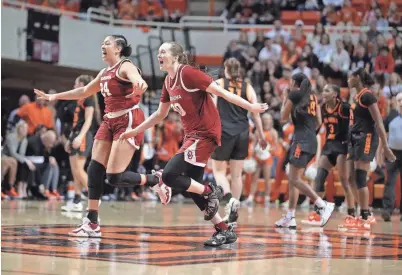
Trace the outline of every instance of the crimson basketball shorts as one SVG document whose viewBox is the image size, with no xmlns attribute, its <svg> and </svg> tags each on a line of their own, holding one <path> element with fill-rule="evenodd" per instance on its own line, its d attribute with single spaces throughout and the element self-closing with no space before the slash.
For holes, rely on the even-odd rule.
<svg viewBox="0 0 402 275">
<path fill-rule="evenodd" d="M 75 138 L 79 135 L 79 131 L 75 132 L 72 132 L 69 138 L 70 146 L 70 154 L 68 155 L 72 156 L 76 155 L 88 157 L 90 154 L 92 149 L 93 141 L 93 135 L 89 130 L 86 134 L 84 138 L 83 138 L 79 148 L 76 149 L 72 147 L 73 142 Z"/>
<path fill-rule="evenodd" d="M 349 141 L 348 148 L 348 155 L 347 159 L 357 161 L 370 162 L 374 159 L 377 149 L 379 145 L 379 138 L 377 133 L 352 133 Z"/>
<path fill-rule="evenodd" d="M 310 153 L 303 151 L 302 150 L 301 146 L 299 143 L 293 142 L 289 150 L 289 163 L 299 168 L 306 168 L 309 162 L 314 158 L 315 154 Z"/>
<path fill-rule="evenodd" d="M 184 152 L 184 157 L 185 161 L 191 164 L 196 166 L 205 167 L 211 155 L 214 151 L 217 146 L 216 142 L 212 138 L 204 137 L 190 137 L 184 139 L 182 147 L 178 150 L 177 154 Z"/>
<path fill-rule="evenodd" d="M 136 108 L 120 116 L 114 117 L 104 116 L 104 119 L 99 128 L 96 134 L 95 139 L 100 140 L 110 141 L 114 141 L 118 140 L 121 134 L 128 130 L 136 128 L 139 125 L 146 119 L 143 112 L 140 108 Z M 129 143 L 133 145 L 137 149 L 139 149 L 144 137 L 144 133 L 140 133 L 133 138 L 128 139 Z"/>
</svg>

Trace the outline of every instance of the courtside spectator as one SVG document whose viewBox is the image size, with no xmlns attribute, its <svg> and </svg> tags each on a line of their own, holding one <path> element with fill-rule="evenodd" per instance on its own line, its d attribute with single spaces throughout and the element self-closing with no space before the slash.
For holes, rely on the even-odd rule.
<svg viewBox="0 0 402 275">
<path fill-rule="evenodd" d="M 53 130 L 49 130 L 42 134 L 38 135 L 32 136 L 28 138 L 28 144 L 26 156 L 34 162 L 36 169 L 35 181 L 37 185 L 36 188 L 43 184 L 45 189 L 45 197 L 50 198 L 54 197 L 56 198 L 60 198 L 57 188 L 59 179 L 59 168 L 55 158 L 51 155 L 51 151 L 55 144 L 57 138 L 56 134 Z"/>
<path fill-rule="evenodd" d="M 33 135 L 39 126 L 43 126 L 49 129 L 53 129 L 54 127 L 53 119 L 51 110 L 47 107 L 44 100 L 37 97 L 36 98 L 35 102 L 28 103 L 19 108 L 17 112 L 16 116 L 26 121 L 28 125 L 28 135 Z"/>
<path fill-rule="evenodd" d="M 27 185 L 28 179 L 31 173 L 36 170 L 35 166 L 31 160 L 26 157 L 26 152 L 28 144 L 27 136 L 28 126 L 24 120 L 20 120 L 17 124 L 14 131 L 10 133 L 6 136 L 6 142 L 4 148 L 4 154 L 15 159 L 18 163 L 17 186 L 18 193 L 21 198 L 27 198 Z"/>
<path fill-rule="evenodd" d="M 31 102 L 30 98 L 26 95 L 22 95 L 19 99 L 19 108 L 17 108 L 12 111 L 11 112 L 8 118 L 7 125 L 7 131 L 11 131 L 14 129 L 15 123 L 15 117 L 19 109 L 20 108 L 24 105 Z"/>
<path fill-rule="evenodd" d="M 140 20 L 153 21 L 162 21 L 164 16 L 163 12 L 163 8 L 161 4 L 158 0 L 142 0 L 144 1 L 139 1 L 139 18 Z"/>
<path fill-rule="evenodd" d="M 315 45 L 313 49 L 313 53 L 317 56 L 320 63 L 328 64 L 330 61 L 330 56 L 333 50 L 333 47 L 330 42 L 330 38 L 328 34 L 324 33 L 321 37 L 320 42 Z"/>
</svg>

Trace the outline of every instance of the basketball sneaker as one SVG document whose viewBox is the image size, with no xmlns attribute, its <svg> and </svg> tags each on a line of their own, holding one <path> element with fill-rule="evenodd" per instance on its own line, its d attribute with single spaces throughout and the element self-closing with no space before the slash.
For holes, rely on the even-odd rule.
<svg viewBox="0 0 402 275">
<path fill-rule="evenodd" d="M 167 205 L 170 201 L 172 196 L 172 189 L 168 186 L 162 181 L 162 174 L 163 170 L 159 170 L 153 173 L 158 179 L 159 181 L 159 183 L 150 188 L 157 193 L 163 205 Z"/>
<path fill-rule="evenodd" d="M 371 213 L 368 217 L 367 221 L 371 224 L 371 225 L 376 224 L 376 220 L 373 214 Z"/>
<path fill-rule="evenodd" d="M 207 204 L 204 213 L 204 220 L 208 221 L 212 219 L 215 216 L 219 209 L 219 202 L 223 197 L 223 188 L 210 183 L 209 185 L 212 191 L 210 193 L 203 195 L 205 196 L 207 200 Z"/>
<path fill-rule="evenodd" d="M 83 220 L 82 224 L 80 224 L 77 228 L 67 234 L 70 236 L 73 237 L 83 237 L 100 238 L 101 236 L 100 227 L 98 223 L 93 223 L 86 217 L 84 217 Z"/>
<path fill-rule="evenodd" d="M 317 226 L 321 226 L 321 217 L 316 211 L 312 211 L 309 215 L 307 220 L 301 220 L 301 223 L 305 225 Z"/>
<path fill-rule="evenodd" d="M 283 228 L 296 229 L 297 225 L 296 222 L 295 217 L 293 217 L 289 218 L 287 215 L 283 215 L 283 217 L 279 220 L 275 222 L 275 226 L 281 228 Z"/>
<path fill-rule="evenodd" d="M 240 207 L 240 201 L 235 198 L 232 197 L 229 201 L 225 207 L 225 212 L 226 214 L 223 220 L 226 223 L 233 223 L 237 221 L 238 217 L 238 211 Z"/>
<path fill-rule="evenodd" d="M 216 247 L 220 246 L 224 244 L 229 244 L 234 243 L 237 239 L 237 234 L 233 231 L 233 227 L 229 225 L 227 230 L 223 230 L 216 226 L 215 227 L 216 231 L 209 240 L 205 241 L 204 244 L 206 246 Z"/>
<path fill-rule="evenodd" d="M 69 202 L 67 204 L 61 207 L 62 212 L 63 211 L 70 212 L 82 212 L 84 208 L 82 202 L 77 203 Z"/>
<path fill-rule="evenodd" d="M 347 215 L 349 216 L 346 216 L 343 222 L 344 223 L 338 226 L 340 228 L 349 228 L 353 227 L 353 226 L 356 222 L 356 218 L 353 216 Z"/>
</svg>

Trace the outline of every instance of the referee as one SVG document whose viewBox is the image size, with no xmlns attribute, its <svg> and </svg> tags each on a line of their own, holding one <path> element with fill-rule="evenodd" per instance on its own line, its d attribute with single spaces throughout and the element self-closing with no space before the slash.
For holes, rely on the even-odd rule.
<svg viewBox="0 0 402 275">
<path fill-rule="evenodd" d="M 388 138 L 389 146 L 397 158 L 395 162 L 386 162 L 387 176 L 387 181 L 385 185 L 384 191 L 383 204 L 383 209 L 382 218 L 387 222 L 391 221 L 391 216 L 394 208 L 395 198 L 395 185 L 398 173 L 402 176 L 402 93 L 398 93 L 396 96 L 396 108 L 390 111 L 389 115 L 385 120 L 384 126 L 388 134 Z M 401 222 L 402 220 L 402 199 L 400 204 Z M 379 157 L 383 157 L 382 151 L 380 152 Z"/>
</svg>

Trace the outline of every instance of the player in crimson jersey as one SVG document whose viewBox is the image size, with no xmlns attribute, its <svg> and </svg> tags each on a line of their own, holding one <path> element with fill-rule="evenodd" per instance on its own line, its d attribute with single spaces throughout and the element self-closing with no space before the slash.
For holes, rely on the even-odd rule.
<svg viewBox="0 0 402 275">
<path fill-rule="evenodd" d="M 147 85 L 141 76 L 139 71 L 130 60 L 122 57 L 131 55 L 131 49 L 124 36 L 118 35 L 106 36 L 101 46 L 103 60 L 107 63 L 108 67 L 100 71 L 96 78 L 86 85 L 66 92 L 50 95 L 35 89 L 35 93 L 46 100 L 74 100 L 83 99 L 97 93 L 100 89 L 105 101 L 105 113 L 104 120 L 96 134 L 92 152 L 92 159 L 87 170 L 88 176 L 89 209 L 87 217 L 83 218 L 83 223 L 76 229 L 69 233 L 70 236 L 81 237 L 101 237 L 100 227 L 98 223 L 98 210 L 99 200 L 103 192 L 103 185 L 105 173 L 109 184 L 116 186 L 124 186 L 128 183 L 143 184 L 149 184 L 158 194 L 163 204 L 168 203 L 170 199 L 171 189 L 160 182 L 161 172 L 157 172 L 153 175 L 142 175 L 129 171 L 125 171 L 132 158 L 135 151 L 141 144 L 143 140 L 143 133 L 139 134 L 123 143 L 118 137 L 128 129 L 133 129 L 144 121 L 144 114 L 138 105 L 142 93 L 147 89 Z"/>
<path fill-rule="evenodd" d="M 122 140 L 138 136 L 146 130 L 163 120 L 167 115 L 170 107 L 180 114 L 185 136 L 182 146 L 175 156 L 168 162 L 163 171 L 162 178 L 163 182 L 170 187 L 189 192 L 197 205 L 204 213 L 204 219 L 213 221 L 216 231 L 210 240 L 206 241 L 204 245 L 215 246 L 234 242 L 237 238 L 234 232 L 223 221 L 218 213 L 219 201 L 223 194 L 222 187 L 210 184 L 206 185 L 201 184 L 206 164 L 215 148 L 221 144 L 221 122 L 218 111 L 212 99 L 212 95 L 219 96 L 251 112 L 258 113 L 263 112 L 269 107 L 265 104 L 252 104 L 215 83 L 211 77 L 198 69 L 188 65 L 187 57 L 180 45 L 174 42 L 161 44 L 159 49 L 158 58 L 161 70 L 168 72 L 162 90 L 161 100 L 158 110 L 136 128 L 121 135 Z"/>
<path fill-rule="evenodd" d="M 392 162 L 397 159 L 389 147 L 387 141 L 387 137 L 382 118 L 377 103 L 375 95 L 367 88 L 372 86 L 375 82 L 371 77 L 363 68 L 359 68 L 348 78 L 348 85 L 356 91 L 352 102 L 350 114 L 348 158 L 347 169 L 348 167 L 349 182 L 356 184 L 358 191 L 358 200 L 361 210 L 361 217 L 349 220 L 344 226 L 348 228 L 354 228 L 370 230 L 371 225 L 375 223 L 375 219 L 369 210 L 369 191 L 367 185 L 367 173 L 370 167 L 370 162 L 374 159 L 379 143 L 379 138 L 384 149 L 384 154 L 387 160 Z"/>
</svg>

